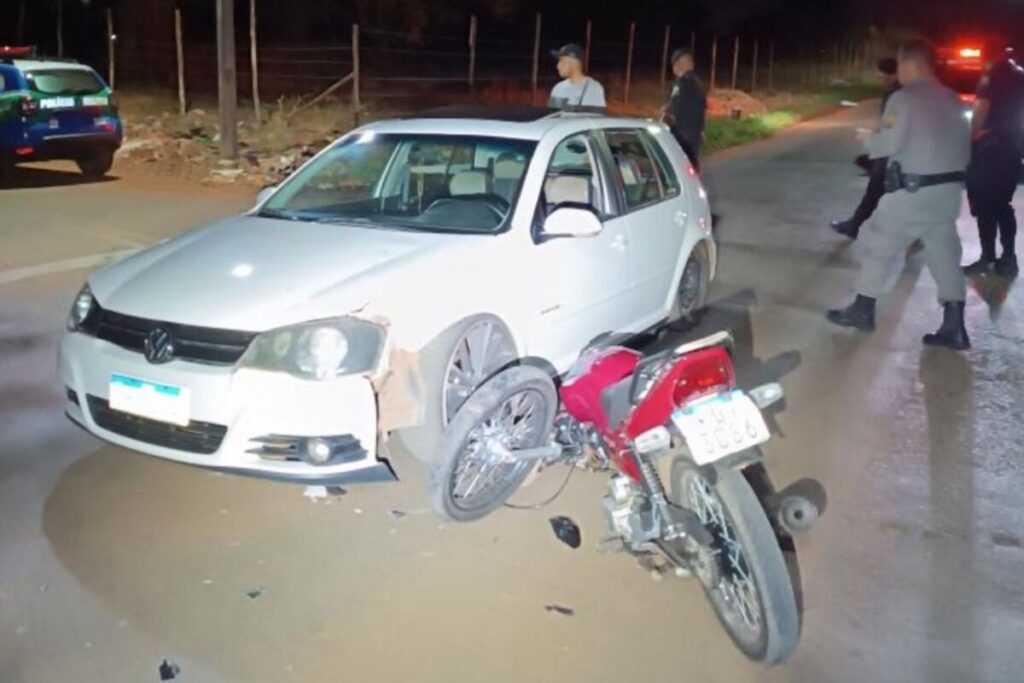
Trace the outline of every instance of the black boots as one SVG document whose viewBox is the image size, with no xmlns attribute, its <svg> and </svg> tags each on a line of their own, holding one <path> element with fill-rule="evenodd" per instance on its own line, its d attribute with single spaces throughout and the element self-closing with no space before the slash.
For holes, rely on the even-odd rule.
<svg viewBox="0 0 1024 683">
<path fill-rule="evenodd" d="M 1019 268 L 1016 256 L 1012 253 L 1005 253 L 995 262 L 994 268 L 997 275 L 1006 279 L 1013 279 L 1017 277 L 1019 273 Z"/>
<path fill-rule="evenodd" d="M 854 302 L 845 309 L 828 311 L 826 318 L 837 325 L 856 329 L 867 332 L 875 330 L 875 299 L 858 294 Z"/>
<path fill-rule="evenodd" d="M 833 220 L 830 224 L 830 228 L 837 233 L 853 240 L 858 238 L 860 227 L 860 223 L 854 219 L 842 220 Z"/>
<path fill-rule="evenodd" d="M 970 342 L 964 322 L 964 316 L 965 302 L 949 302 L 944 304 L 944 311 L 943 322 L 939 330 L 934 334 L 925 335 L 923 339 L 924 344 L 930 346 L 940 346 L 959 351 L 970 349 Z"/>
</svg>

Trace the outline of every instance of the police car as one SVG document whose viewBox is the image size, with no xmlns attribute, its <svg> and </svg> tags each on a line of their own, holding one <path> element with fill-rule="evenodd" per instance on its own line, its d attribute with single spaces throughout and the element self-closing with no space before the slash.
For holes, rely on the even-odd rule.
<svg viewBox="0 0 1024 683">
<path fill-rule="evenodd" d="M 112 91 L 98 74 L 89 67 L 70 60 L 36 58 L 34 47 L 0 47 L 0 177 L 18 163 L 54 160 L 71 160 L 76 162 L 83 173 L 91 177 L 103 177 L 112 167 L 115 151 L 120 147 L 123 137 L 123 128 L 117 112 L 117 101 Z"/>
</svg>

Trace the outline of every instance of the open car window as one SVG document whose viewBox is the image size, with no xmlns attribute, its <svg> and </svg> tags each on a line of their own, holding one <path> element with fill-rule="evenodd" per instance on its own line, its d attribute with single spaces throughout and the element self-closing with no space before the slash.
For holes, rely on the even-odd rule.
<svg viewBox="0 0 1024 683">
<path fill-rule="evenodd" d="M 286 182 L 261 211 L 271 217 L 324 222 L 352 223 L 395 229 L 484 234 L 499 233 L 510 219 L 535 143 L 531 141 L 455 135 L 383 134 L 364 133 L 339 142 Z"/>
</svg>

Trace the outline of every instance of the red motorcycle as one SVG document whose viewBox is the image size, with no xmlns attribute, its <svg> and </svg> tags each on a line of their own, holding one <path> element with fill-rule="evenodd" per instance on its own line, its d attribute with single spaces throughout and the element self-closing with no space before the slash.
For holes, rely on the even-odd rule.
<svg viewBox="0 0 1024 683">
<path fill-rule="evenodd" d="M 807 529 L 818 515 L 817 506 L 804 496 L 776 492 L 769 482 L 759 447 L 771 437 L 762 410 L 782 399 L 782 387 L 772 383 L 748 391 L 738 390 L 731 356 L 732 338 L 723 332 L 647 358 L 634 350 L 609 344 L 585 350 L 558 390 L 547 372 L 531 366 L 514 366 L 494 376 L 473 394 L 448 427 L 430 477 L 431 502 L 436 512 L 446 519 L 468 522 L 482 517 L 504 504 L 534 469 L 564 461 L 576 468 L 614 471 L 604 505 L 611 532 L 598 549 L 628 552 L 653 571 L 698 578 L 721 622 L 740 650 L 753 661 L 781 664 L 796 647 L 800 625 L 795 593 L 780 544 L 791 545 L 790 534 Z M 664 486 L 658 464 L 670 473 L 670 489 Z"/>
</svg>

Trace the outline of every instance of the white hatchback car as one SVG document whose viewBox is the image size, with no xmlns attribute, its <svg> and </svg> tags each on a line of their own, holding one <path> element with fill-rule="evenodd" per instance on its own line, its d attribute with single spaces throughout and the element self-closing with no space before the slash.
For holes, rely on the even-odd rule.
<svg viewBox="0 0 1024 683">
<path fill-rule="evenodd" d="M 715 249 L 705 191 L 667 127 L 648 121 L 538 109 L 450 109 L 360 127 L 324 150 L 280 186 L 263 191 L 254 210 L 152 246 L 93 275 L 75 301 L 59 351 L 59 375 L 67 390 L 67 414 L 90 432 L 116 445 L 193 465 L 298 482 L 336 484 L 392 479 L 385 438 L 395 434 L 411 453 L 429 462 L 441 431 L 473 390 L 498 370 L 516 362 L 540 364 L 554 375 L 566 372 L 585 345 L 605 333 L 641 332 L 700 309 L 715 268 Z"/>
</svg>

